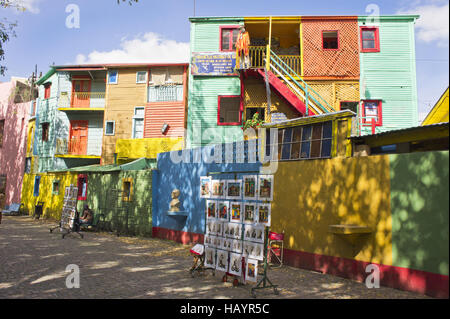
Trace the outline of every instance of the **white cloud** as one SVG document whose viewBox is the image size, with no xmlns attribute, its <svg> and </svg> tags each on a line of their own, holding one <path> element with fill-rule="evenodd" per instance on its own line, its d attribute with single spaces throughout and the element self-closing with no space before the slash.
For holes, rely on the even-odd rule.
<svg viewBox="0 0 450 319">
<path fill-rule="evenodd" d="M 441 1 L 431 1 L 426 4 L 422 2 L 415 2 L 416 7 L 411 7 L 407 9 L 403 9 L 396 13 L 401 14 L 419 14 L 420 18 L 416 21 L 417 37 L 418 39 L 427 43 L 436 42 L 440 46 L 448 46 L 449 38 L 449 6 L 448 2 L 444 3 Z"/>
<path fill-rule="evenodd" d="M 161 35 L 152 32 L 148 32 L 133 39 L 121 39 L 120 48 L 115 50 L 99 52 L 95 50 L 87 55 L 81 54 L 76 55 L 76 64 L 101 63 L 166 63 L 189 62 L 189 43 L 185 42 L 179 42 L 163 38 Z"/>
<path fill-rule="evenodd" d="M 38 7 L 38 3 L 42 0 L 12 0 L 10 1 L 12 5 L 11 8 L 24 8 L 25 10 L 25 12 L 30 12 L 34 14 L 36 14 L 40 13 L 40 9 Z"/>
</svg>

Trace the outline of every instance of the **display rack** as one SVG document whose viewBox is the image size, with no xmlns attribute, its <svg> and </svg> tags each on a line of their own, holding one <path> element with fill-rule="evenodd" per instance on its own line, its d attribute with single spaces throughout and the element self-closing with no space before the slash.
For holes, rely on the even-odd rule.
<svg viewBox="0 0 450 319">
<path fill-rule="evenodd" d="M 263 274 L 261 279 L 257 283 L 255 287 L 251 288 L 251 293 L 252 297 L 256 297 L 256 290 L 265 289 L 273 289 L 274 294 L 278 295 L 278 285 L 274 285 L 270 280 L 268 276 L 268 246 L 269 242 L 268 237 L 270 227 L 266 226 L 264 233 L 264 245 L 263 268 Z M 232 274 L 227 271 L 222 278 L 222 281 L 226 282 L 229 276 L 233 278 L 233 285 L 235 286 L 239 285 L 239 281 L 245 283 L 246 264 L 248 257 L 242 256 L 241 275 L 239 276 Z M 206 176 L 221 175 L 234 175 L 234 179 L 236 180 L 238 174 L 247 174 L 260 175 L 260 171 L 223 171 L 221 172 L 208 172 Z M 190 271 L 192 275 L 195 271 L 203 271 L 209 269 L 213 270 L 213 277 L 216 273 L 216 268 L 211 267 L 207 267 L 204 265 L 206 252 L 204 252 L 204 255 L 197 260 L 201 263 L 197 264 L 194 264 Z M 244 242 L 243 234 L 244 230 L 243 227 L 241 234 L 241 241 Z M 205 222 L 205 226 L 204 233 L 207 234 L 207 223 Z M 205 208 L 205 221 L 208 219 L 207 213 Z M 231 256 L 228 253 L 228 263 L 230 263 Z M 271 203 L 268 201 L 260 201 L 266 203 Z M 216 249 L 215 261 L 217 257 L 217 251 Z"/>
</svg>

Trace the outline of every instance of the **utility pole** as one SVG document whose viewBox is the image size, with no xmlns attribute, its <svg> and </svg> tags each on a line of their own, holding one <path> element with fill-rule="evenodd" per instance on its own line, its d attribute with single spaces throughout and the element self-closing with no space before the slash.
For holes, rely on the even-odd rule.
<svg viewBox="0 0 450 319">
<path fill-rule="evenodd" d="M 194 4 L 194 18 L 196 15 L 196 0 L 193 0 Z"/>
</svg>

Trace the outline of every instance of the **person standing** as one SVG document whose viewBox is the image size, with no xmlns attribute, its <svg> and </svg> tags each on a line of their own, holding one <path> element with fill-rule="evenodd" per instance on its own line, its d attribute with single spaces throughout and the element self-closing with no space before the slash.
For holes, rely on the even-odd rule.
<svg viewBox="0 0 450 319">
<path fill-rule="evenodd" d="M 240 69 L 248 69 L 250 66 L 249 50 L 250 42 L 250 37 L 244 26 L 240 26 L 240 31 L 238 35 L 236 43 L 237 57 L 237 61 L 238 63 L 237 68 Z"/>
</svg>

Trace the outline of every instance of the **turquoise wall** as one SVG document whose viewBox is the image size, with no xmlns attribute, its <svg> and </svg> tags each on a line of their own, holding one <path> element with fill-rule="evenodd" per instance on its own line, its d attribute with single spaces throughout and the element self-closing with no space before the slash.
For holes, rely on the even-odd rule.
<svg viewBox="0 0 450 319">
<path fill-rule="evenodd" d="M 187 130 L 187 148 L 202 146 L 211 143 L 225 143 L 242 140 L 242 131 L 240 126 L 217 126 L 218 98 L 219 95 L 241 95 L 241 89 L 239 77 L 221 76 L 202 77 L 189 75 L 189 104 Z M 193 52 L 201 52 L 205 53 L 220 52 L 220 26 L 225 25 L 243 25 L 243 18 L 237 17 L 232 19 L 226 19 L 222 20 L 218 19 L 199 21 L 191 21 L 191 33 L 190 37 L 191 49 L 191 56 Z M 211 134 L 203 134 L 207 128 Z"/>
<path fill-rule="evenodd" d="M 382 112 L 383 126 L 377 127 L 376 132 L 380 132 L 409 127 L 418 126 L 418 113 L 415 56 L 414 23 L 414 17 L 380 17 L 378 22 L 371 23 L 367 22 L 367 17 L 359 17 L 359 26 L 379 26 L 380 52 L 360 53 L 360 99 L 382 99 Z M 371 134 L 371 129 L 367 128 L 364 133 Z"/>
</svg>

